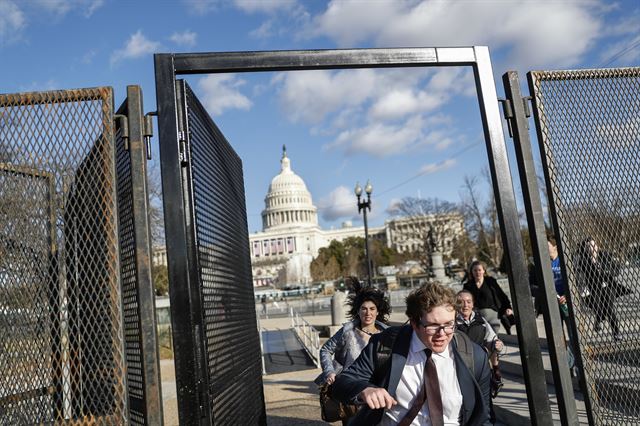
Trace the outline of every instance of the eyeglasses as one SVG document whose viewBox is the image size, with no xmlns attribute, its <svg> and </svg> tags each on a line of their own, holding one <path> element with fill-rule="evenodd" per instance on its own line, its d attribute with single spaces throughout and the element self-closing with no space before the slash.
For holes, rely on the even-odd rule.
<svg viewBox="0 0 640 426">
<path fill-rule="evenodd" d="M 448 335 L 452 334 L 455 330 L 456 326 L 455 324 L 440 325 L 435 325 L 423 324 L 422 321 L 419 321 L 419 326 L 423 328 L 428 335 L 432 335 L 439 334 L 441 330 Z"/>
</svg>

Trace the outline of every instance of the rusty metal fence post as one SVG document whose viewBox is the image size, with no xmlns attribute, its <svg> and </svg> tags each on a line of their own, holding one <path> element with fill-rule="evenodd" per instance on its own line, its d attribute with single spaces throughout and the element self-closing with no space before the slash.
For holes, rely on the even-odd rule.
<svg viewBox="0 0 640 426">
<path fill-rule="evenodd" d="M 147 176 L 147 135 L 152 132 L 145 126 L 142 93 L 139 86 L 128 86 L 126 99 L 117 111 L 116 142 L 116 159 L 122 291 L 124 318 L 124 332 L 130 423 L 134 425 L 163 425 L 163 414 L 156 315 L 155 310 L 155 296 L 152 279 L 151 250 L 151 236 L 149 220 L 149 204 Z"/>
<path fill-rule="evenodd" d="M 112 91 L 109 87 L 77 90 L 0 95 L 0 272 L 0 424 L 51 423 L 69 421 L 83 424 L 97 420 L 105 424 L 119 425 L 128 422 L 121 297 Z"/>
<path fill-rule="evenodd" d="M 106 88 L 0 95 L 0 372 L 0 424 L 135 424 L 162 424 L 162 407 L 150 258 L 146 179 L 146 147 L 144 143 L 141 94 L 138 86 L 129 86 L 127 100 L 114 115 L 112 88 Z"/>
</svg>

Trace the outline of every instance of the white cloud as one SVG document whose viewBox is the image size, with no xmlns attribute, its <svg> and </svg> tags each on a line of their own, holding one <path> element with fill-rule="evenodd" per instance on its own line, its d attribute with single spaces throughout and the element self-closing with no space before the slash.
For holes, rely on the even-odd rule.
<svg viewBox="0 0 640 426">
<path fill-rule="evenodd" d="M 0 45 L 18 40 L 22 37 L 22 33 L 25 29 L 27 25 L 27 15 L 45 15 L 49 19 L 53 14 L 57 17 L 62 17 L 73 11 L 81 13 L 88 18 L 92 16 L 94 12 L 104 4 L 104 0 L 34 0 L 29 2 L 25 1 L 18 2 L 11 0 L 0 0 Z"/>
<path fill-rule="evenodd" d="M 104 4 L 104 0 L 95 0 L 91 2 L 90 3 L 85 12 L 85 17 L 90 17 L 94 12 Z"/>
<path fill-rule="evenodd" d="M 234 0 L 234 4 L 240 9 L 248 13 L 273 13 L 278 11 L 294 9 L 297 5 L 297 0 Z"/>
<path fill-rule="evenodd" d="M 328 37 L 334 40 L 341 46 L 352 46 L 372 38 L 376 46 L 445 46 L 488 45 L 493 49 L 506 49 L 511 65 L 522 69 L 547 65 L 573 65 L 585 54 L 599 36 L 603 26 L 602 7 L 598 1 L 570 2 L 533 2 L 525 0 L 502 2 L 424 0 L 420 1 L 392 1 L 363 2 L 359 0 L 332 0 L 324 13 L 315 17 L 312 24 L 303 31 L 305 35 L 315 37 Z M 533 33 L 522 28 L 534 28 Z M 362 19 L 364 12 L 368 19 Z"/>
<path fill-rule="evenodd" d="M 252 102 L 244 95 L 238 89 L 245 84 L 244 80 L 238 79 L 234 74 L 212 74 L 203 78 L 198 82 L 198 86 L 202 89 L 203 94 L 200 98 L 208 112 L 212 115 L 221 115 L 225 110 L 232 109 L 250 110 Z"/>
<path fill-rule="evenodd" d="M 453 167 L 457 164 L 457 160 L 452 158 L 442 161 L 442 162 L 426 164 L 420 168 L 419 173 L 421 175 L 426 175 L 433 174 L 437 172 L 449 169 Z"/>
<path fill-rule="evenodd" d="M 98 52 L 94 49 L 91 49 L 85 53 L 81 58 L 81 62 L 84 64 L 88 65 L 92 63 Z"/>
<path fill-rule="evenodd" d="M 313 23 L 303 31 L 303 35 L 314 37 L 326 36 L 332 38 L 341 46 L 351 47 L 369 38 L 389 24 L 388 20 L 399 16 L 399 11 L 406 2 L 394 1 L 377 1 L 373 2 L 351 1 L 337 1 L 333 0 L 328 5 L 325 13 L 314 18 Z"/>
<path fill-rule="evenodd" d="M 53 14 L 60 15 L 65 15 L 71 8 L 71 1 L 67 0 L 36 0 L 35 4 L 37 4 L 39 8 Z"/>
<path fill-rule="evenodd" d="M 152 41 L 148 39 L 143 35 L 141 30 L 139 30 L 127 40 L 124 47 L 113 52 L 111 56 L 111 66 L 125 59 L 133 59 L 152 54 L 160 50 L 162 46 L 159 42 Z"/>
<path fill-rule="evenodd" d="M 402 199 L 396 198 L 394 198 L 390 200 L 388 205 L 385 211 L 388 215 L 392 216 L 398 213 L 398 208 L 402 203 Z"/>
<path fill-rule="evenodd" d="M 416 87 L 416 83 L 412 81 L 407 81 L 406 86 L 385 92 L 388 86 L 383 86 L 379 89 L 380 93 L 378 98 L 373 104 L 369 112 L 370 119 L 396 119 L 410 114 L 433 111 L 447 102 L 455 95 L 463 92 L 463 88 L 467 85 L 473 86 L 473 82 L 466 79 L 464 70 L 447 68 L 448 69 L 439 69 L 432 73 L 430 80 L 422 90 Z"/>
<path fill-rule="evenodd" d="M 447 102 L 456 94 L 471 95 L 466 89 L 467 84 L 475 88 L 470 72 L 462 69 L 447 68 L 434 70 L 376 70 L 370 69 L 339 71 L 313 71 L 279 74 L 272 80 L 272 84 L 280 86 L 278 90 L 280 102 L 285 112 L 293 122 L 304 122 L 317 125 L 327 119 L 333 120 L 332 124 L 323 127 L 337 129 L 345 127 L 344 110 L 352 110 L 349 115 L 353 115 L 353 111 L 367 111 L 368 120 L 401 120 L 417 113 L 433 111 Z"/>
<path fill-rule="evenodd" d="M 445 137 L 435 144 L 435 149 L 438 151 L 442 151 L 454 144 L 455 141 L 451 138 L 447 137 Z"/>
<path fill-rule="evenodd" d="M 84 14 L 85 17 L 89 17 L 104 4 L 104 0 L 36 0 L 35 2 L 40 9 L 59 16 L 63 16 L 73 10 L 80 11 Z"/>
<path fill-rule="evenodd" d="M 419 98 L 421 94 L 415 92 L 409 88 L 402 88 L 404 89 L 395 90 L 383 95 L 383 96 L 374 103 L 370 110 L 370 115 L 372 119 L 398 118 L 417 111 L 419 110 L 422 104 Z"/>
<path fill-rule="evenodd" d="M 26 19 L 22 10 L 13 2 L 9 0 L 0 0 L 0 45 L 19 39 L 23 30 L 26 26 Z"/>
<path fill-rule="evenodd" d="M 328 149 L 342 149 L 346 154 L 361 153 L 382 157 L 404 153 L 430 146 L 441 152 L 455 143 L 457 130 L 451 128 L 452 118 L 437 111 L 457 95 L 467 96 L 471 94 L 465 89 L 467 85 L 474 87 L 471 72 L 465 69 L 442 68 L 415 70 L 376 70 L 372 69 L 337 71 L 316 71 L 293 73 L 281 73 L 272 79 L 272 84 L 278 87 L 279 100 L 289 119 L 295 122 L 301 121 L 312 124 L 311 134 L 327 136 L 333 140 L 324 146 Z"/>
<path fill-rule="evenodd" d="M 187 6 L 189 11 L 198 15 L 202 15 L 219 10 L 230 5 L 246 13 L 253 14 L 251 13 L 274 14 L 284 12 L 293 13 L 300 10 L 300 6 L 297 0 L 182 0 Z"/>
<path fill-rule="evenodd" d="M 274 20 L 268 20 L 263 22 L 259 27 L 249 33 L 250 36 L 255 38 L 262 39 L 268 38 L 274 34 Z"/>
<path fill-rule="evenodd" d="M 222 2 L 221 0 L 183 0 L 187 7 L 189 12 L 199 15 L 203 15 L 212 11 L 217 10 L 220 6 Z"/>
<path fill-rule="evenodd" d="M 175 32 L 171 35 L 169 39 L 177 45 L 190 47 L 195 46 L 197 38 L 197 33 L 187 30 L 181 33 Z"/>
<path fill-rule="evenodd" d="M 344 186 L 339 186 L 332 191 L 329 195 L 320 199 L 319 204 L 322 218 L 327 221 L 333 221 L 342 218 L 352 218 L 357 217 L 358 214 L 355 197 L 352 191 Z"/>
<path fill-rule="evenodd" d="M 279 92 L 279 97 L 282 107 L 288 114 L 290 119 L 295 122 L 302 121 L 313 124 L 318 123 L 325 119 L 326 115 L 343 108 L 360 104 L 371 97 L 375 90 L 376 84 L 378 80 L 374 71 L 370 69 L 334 72 L 326 71 L 308 71 L 282 74 L 273 79 L 274 83 L 282 82 Z"/>
<path fill-rule="evenodd" d="M 327 148 L 343 148 L 348 154 L 359 153 L 364 153 L 379 157 L 383 157 L 406 152 L 423 142 L 423 134 L 422 130 L 424 122 L 421 116 L 415 115 L 405 121 L 398 124 L 392 124 L 377 122 L 371 123 L 363 127 L 355 128 L 341 132 L 338 136 Z"/>
</svg>

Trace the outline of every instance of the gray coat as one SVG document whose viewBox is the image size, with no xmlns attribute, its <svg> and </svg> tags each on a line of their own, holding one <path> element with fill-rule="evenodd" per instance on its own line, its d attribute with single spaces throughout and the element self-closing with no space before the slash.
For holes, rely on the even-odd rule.
<svg viewBox="0 0 640 426">
<path fill-rule="evenodd" d="M 330 338 L 325 343 L 320 350 L 320 359 L 323 372 L 315 379 L 315 383 L 319 385 L 325 383 L 328 375 L 332 373 L 339 374 L 342 370 L 347 368 L 356 360 L 367 343 L 362 335 L 356 330 L 360 325 L 360 320 L 356 319 L 347 323 Z M 383 330 L 389 327 L 383 323 L 376 321 L 375 323 L 378 328 Z"/>
</svg>

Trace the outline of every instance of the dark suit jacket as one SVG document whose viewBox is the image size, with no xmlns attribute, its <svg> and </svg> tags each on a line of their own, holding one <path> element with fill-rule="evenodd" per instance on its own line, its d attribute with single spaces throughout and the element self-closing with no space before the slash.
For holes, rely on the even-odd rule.
<svg viewBox="0 0 640 426">
<path fill-rule="evenodd" d="M 389 363 L 375 371 L 379 343 L 385 331 L 372 337 L 369 343 L 355 362 L 338 376 L 332 388 L 333 396 L 344 402 L 351 402 L 365 387 L 376 386 L 385 388 L 392 397 L 396 398 L 396 390 L 402 374 L 407 358 L 413 330 L 410 325 L 405 325 L 400 330 L 394 343 Z M 483 349 L 475 344 L 473 349 L 475 377 L 462 360 L 452 339 L 454 358 L 458 380 L 463 398 L 463 403 L 460 415 L 460 425 L 490 425 L 489 414 L 490 371 L 487 356 Z M 371 410 L 365 404 L 348 425 L 361 425 L 366 426 L 375 425 L 379 423 L 384 413 L 384 409 Z"/>
</svg>

